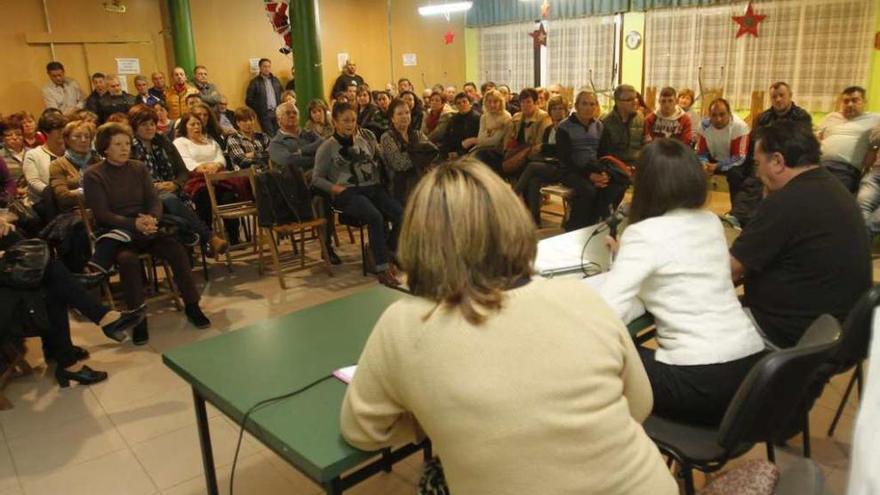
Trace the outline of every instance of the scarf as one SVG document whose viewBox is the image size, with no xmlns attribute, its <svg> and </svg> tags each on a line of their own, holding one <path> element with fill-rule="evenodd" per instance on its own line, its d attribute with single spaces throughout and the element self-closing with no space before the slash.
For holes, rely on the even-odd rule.
<svg viewBox="0 0 880 495">
<path fill-rule="evenodd" d="M 84 171 L 87 166 L 91 160 L 92 156 L 92 152 L 90 150 L 84 154 L 78 153 L 69 149 L 65 151 L 64 157 L 68 159 L 79 171 Z"/>
<path fill-rule="evenodd" d="M 152 148 L 149 152 L 138 137 L 133 139 L 132 148 L 132 159 L 142 161 L 148 170 L 154 182 L 169 181 L 173 182 L 176 178 L 173 167 L 165 149 L 157 135 L 152 141 Z"/>
</svg>

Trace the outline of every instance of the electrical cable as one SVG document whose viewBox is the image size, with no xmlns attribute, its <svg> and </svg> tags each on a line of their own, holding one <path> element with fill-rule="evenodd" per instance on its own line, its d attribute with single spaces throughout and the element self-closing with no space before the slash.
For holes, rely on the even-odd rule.
<svg viewBox="0 0 880 495">
<path fill-rule="evenodd" d="M 233 495 L 234 481 L 235 470 L 246 424 L 251 414 L 263 407 L 279 401 L 293 397 L 308 390 L 325 381 L 334 377 L 331 373 L 294 391 L 259 401 L 246 411 L 240 425 L 240 430 L 235 451 L 234 458 L 231 470 L 229 486 L 229 495 Z"/>
<path fill-rule="evenodd" d="M 596 275 L 603 271 L 601 265 L 594 261 L 585 261 L 584 256 L 591 240 L 601 232 L 609 230 L 608 224 L 603 223 L 596 228 L 586 240 L 582 249 L 580 258 L 581 262 L 581 269 L 584 274 L 584 278 Z M 587 271 L 589 267 L 590 271 Z"/>
</svg>

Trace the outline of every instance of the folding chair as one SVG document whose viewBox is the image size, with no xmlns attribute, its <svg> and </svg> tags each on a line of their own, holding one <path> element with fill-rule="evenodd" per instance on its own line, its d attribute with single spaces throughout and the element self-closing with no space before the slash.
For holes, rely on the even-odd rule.
<svg viewBox="0 0 880 495">
<path fill-rule="evenodd" d="M 254 200 L 246 200 L 220 205 L 217 201 L 217 194 L 215 188 L 215 183 L 223 181 L 243 178 L 249 181 L 251 192 L 255 193 L 254 172 L 250 169 L 223 172 L 205 175 L 205 179 L 213 215 L 214 231 L 227 242 L 224 220 L 239 220 L 254 226 L 254 231 L 258 230 L 257 223 L 257 208 Z M 255 231 L 248 241 L 233 245 L 229 244 L 226 254 L 227 269 L 231 272 L 232 268 L 232 253 L 233 249 L 248 245 L 252 245 L 254 253 L 258 254 L 258 272 L 262 275 L 263 265 L 263 257 L 262 248 L 259 242 L 258 236 Z"/>
</svg>

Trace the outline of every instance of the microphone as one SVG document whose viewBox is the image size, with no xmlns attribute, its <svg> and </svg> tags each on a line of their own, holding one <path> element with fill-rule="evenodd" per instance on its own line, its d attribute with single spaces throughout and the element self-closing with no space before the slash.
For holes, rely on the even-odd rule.
<svg viewBox="0 0 880 495">
<path fill-rule="evenodd" d="M 616 240 L 617 236 L 618 227 L 628 216 L 630 207 L 630 203 L 621 203 L 615 211 L 610 205 L 609 208 L 609 215 L 603 222 L 609 229 L 609 235 Z"/>
</svg>

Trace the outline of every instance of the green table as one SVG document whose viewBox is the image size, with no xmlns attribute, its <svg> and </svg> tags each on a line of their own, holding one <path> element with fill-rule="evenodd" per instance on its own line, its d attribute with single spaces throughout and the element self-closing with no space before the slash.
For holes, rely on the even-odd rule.
<svg viewBox="0 0 880 495">
<path fill-rule="evenodd" d="M 205 400 L 239 423 L 245 412 L 258 401 L 297 389 L 341 367 L 355 364 L 374 325 L 385 308 L 405 295 L 401 292 L 378 286 L 353 295 L 262 322 L 241 330 L 172 350 L 163 355 L 163 362 L 192 385 L 208 493 L 214 495 L 218 493 L 205 406 Z M 382 451 L 382 458 L 343 478 L 343 473 L 377 456 L 377 452 L 365 452 L 349 446 L 340 435 L 339 415 L 346 385 L 332 378 L 301 394 L 260 409 L 249 417 L 247 431 L 331 494 L 336 494 L 381 470 L 390 471 L 392 464 L 423 448 L 430 455 L 430 445 L 408 445 L 396 451 Z"/>
<path fill-rule="evenodd" d="M 208 494 L 217 495 L 218 491 L 206 411 L 206 401 L 237 422 L 241 421 L 245 412 L 259 401 L 298 389 L 341 367 L 356 363 L 372 329 L 381 314 L 392 302 L 406 296 L 403 292 L 377 286 L 349 296 L 256 324 L 241 330 L 172 350 L 163 355 L 163 362 L 192 386 Z M 383 450 L 380 458 L 343 477 L 344 472 L 377 457 L 380 453 L 361 451 L 347 444 L 340 434 L 339 415 L 346 385 L 335 379 L 330 379 L 296 396 L 260 409 L 250 416 L 246 428 L 252 435 L 331 494 L 337 494 L 381 470 L 390 471 L 392 464 L 424 448 L 426 459 L 431 457 L 430 443 L 405 446 L 395 451 Z M 632 337 L 639 341 L 654 320 L 647 314 L 628 325 Z"/>
</svg>

